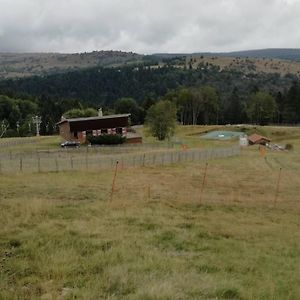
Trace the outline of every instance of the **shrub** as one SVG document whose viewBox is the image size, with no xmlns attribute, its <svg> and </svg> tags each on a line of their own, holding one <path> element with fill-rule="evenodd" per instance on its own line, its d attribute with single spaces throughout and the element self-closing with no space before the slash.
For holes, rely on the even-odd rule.
<svg viewBox="0 0 300 300">
<path fill-rule="evenodd" d="M 293 145 L 288 143 L 288 144 L 285 145 L 285 150 L 293 150 Z"/>
<path fill-rule="evenodd" d="M 87 139 L 92 145 L 113 145 L 122 144 L 126 141 L 126 137 L 119 135 L 105 134 L 107 135 L 95 136 L 88 136 Z"/>
</svg>

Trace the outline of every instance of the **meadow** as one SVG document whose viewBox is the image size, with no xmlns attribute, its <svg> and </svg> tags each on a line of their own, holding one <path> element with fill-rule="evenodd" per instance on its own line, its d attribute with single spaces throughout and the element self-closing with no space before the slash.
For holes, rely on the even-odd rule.
<svg viewBox="0 0 300 300">
<path fill-rule="evenodd" d="M 293 151 L 268 151 L 265 157 L 261 156 L 257 146 L 244 148 L 239 156 L 204 161 L 155 166 L 119 168 L 112 193 L 114 169 L 40 173 L 0 175 L 0 299 L 214 299 L 300 299 L 300 293 L 300 178 L 300 128 L 263 127 L 255 129 L 270 137 L 274 142 L 293 145 Z M 183 139 L 189 147 L 200 147 L 221 146 L 237 142 L 199 141 L 197 134 L 208 129 L 200 127 L 180 127 L 177 133 L 178 139 Z M 11 148 L 12 151 L 29 151 L 30 145 Z M 42 148 L 51 144 L 50 140 L 43 143 Z M 151 138 L 146 136 L 145 141 L 151 142 Z"/>
</svg>

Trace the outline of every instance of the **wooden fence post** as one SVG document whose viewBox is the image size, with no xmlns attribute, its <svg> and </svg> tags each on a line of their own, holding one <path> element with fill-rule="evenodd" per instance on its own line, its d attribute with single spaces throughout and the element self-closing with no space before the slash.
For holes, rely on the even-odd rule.
<svg viewBox="0 0 300 300">
<path fill-rule="evenodd" d="M 116 163 L 115 170 L 113 178 L 111 193 L 111 196 L 110 201 L 114 200 L 113 199 L 113 195 L 115 190 L 116 176 L 117 178 L 118 164 L 119 162 L 117 161 Z"/>
<path fill-rule="evenodd" d="M 58 161 L 56 156 L 55 161 L 55 165 L 57 174 L 59 172 Z"/>
<path fill-rule="evenodd" d="M 145 164 L 145 158 L 146 154 L 144 152 L 143 157 L 143 163 L 142 165 L 144 168 Z"/>
<path fill-rule="evenodd" d="M 148 187 L 148 200 L 150 200 L 151 196 L 150 185 Z"/>
<path fill-rule="evenodd" d="M 280 168 L 277 182 L 275 195 L 274 202 L 274 207 L 276 207 L 278 198 L 280 183 L 281 178 L 282 168 Z"/>
<path fill-rule="evenodd" d="M 202 201 L 202 197 L 204 189 L 206 179 L 207 173 L 208 163 L 206 163 L 204 172 L 202 184 L 200 194 L 200 204 Z"/>
<path fill-rule="evenodd" d="M 40 157 L 38 155 L 38 161 L 37 159 L 38 165 L 38 171 L 40 174 L 41 170 L 40 161 Z"/>
<path fill-rule="evenodd" d="M 19 166 L 20 168 L 20 172 L 23 172 L 23 160 L 21 156 L 20 158 L 20 166 Z"/>
</svg>

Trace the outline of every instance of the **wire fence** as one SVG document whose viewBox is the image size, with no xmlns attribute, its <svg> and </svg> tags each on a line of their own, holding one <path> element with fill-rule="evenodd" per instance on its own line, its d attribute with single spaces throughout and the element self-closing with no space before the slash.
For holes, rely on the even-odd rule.
<svg viewBox="0 0 300 300">
<path fill-rule="evenodd" d="M 14 138 L 10 139 L 6 139 L 4 140 L 0 139 L 0 148 L 4 148 L 17 146 L 21 145 L 34 144 L 38 142 L 38 139 L 34 138 L 35 139 L 23 139 L 19 138 L 13 139 Z"/>
<path fill-rule="evenodd" d="M 175 203 L 179 203 L 192 209 L 194 204 L 216 204 L 253 207 L 257 209 L 260 205 L 267 206 L 295 209 L 300 208 L 299 196 L 300 188 L 298 183 L 300 174 L 299 169 L 293 169 L 288 166 L 272 170 L 262 163 L 259 168 L 256 160 L 255 165 L 249 164 L 247 168 L 240 165 L 221 164 L 211 161 L 196 164 L 191 168 L 189 163 L 186 168 L 181 168 L 180 171 L 171 168 L 167 168 L 162 172 L 156 172 L 150 169 L 144 170 L 137 170 L 135 174 L 135 178 L 131 180 L 128 179 L 128 172 L 122 172 L 122 168 L 118 169 L 117 181 L 113 180 L 109 200 L 124 203 L 124 199 L 128 202 L 135 198 L 147 200 L 152 203 L 157 202 L 165 203 L 171 207 Z M 136 178 L 138 176 L 138 185 Z"/>
<path fill-rule="evenodd" d="M 174 149 L 177 144 L 169 142 L 171 143 L 147 144 L 146 143 L 140 144 L 127 144 L 111 146 L 104 146 L 106 145 L 98 146 L 91 146 L 75 148 L 50 148 L 31 150 L 26 152 L 24 151 L 14 151 L 12 150 L 4 152 L 0 152 L 0 159 L 4 160 L 6 159 L 13 160 L 23 158 L 31 158 L 33 159 L 57 156 L 60 157 L 69 157 L 70 155 L 75 156 L 105 154 L 120 154 L 136 152 L 142 152 L 156 150 Z M 30 143 L 34 143 L 33 141 Z"/>
<path fill-rule="evenodd" d="M 231 147 L 204 149 L 176 150 L 172 149 L 162 151 L 158 150 L 149 152 L 133 153 L 116 153 L 104 155 L 101 151 L 97 152 L 65 152 L 51 153 L 51 155 L 27 155 L 10 158 L 0 158 L 0 173 L 4 174 L 13 173 L 56 172 L 78 170 L 86 170 L 109 169 L 114 167 L 118 161 L 122 167 L 131 167 L 154 166 L 159 165 L 163 166 L 181 162 L 202 161 L 218 158 L 240 155 L 240 146 L 233 146 Z"/>
</svg>

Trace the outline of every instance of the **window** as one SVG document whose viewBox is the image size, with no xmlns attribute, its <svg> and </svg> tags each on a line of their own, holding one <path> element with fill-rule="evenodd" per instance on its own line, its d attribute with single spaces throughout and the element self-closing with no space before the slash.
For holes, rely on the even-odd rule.
<svg viewBox="0 0 300 300">
<path fill-rule="evenodd" d="M 78 132 L 76 132 L 78 131 L 74 132 L 74 137 L 77 138 L 78 138 Z"/>
<path fill-rule="evenodd" d="M 116 133 L 122 135 L 122 127 L 118 127 L 117 129 L 116 127 Z"/>
</svg>

